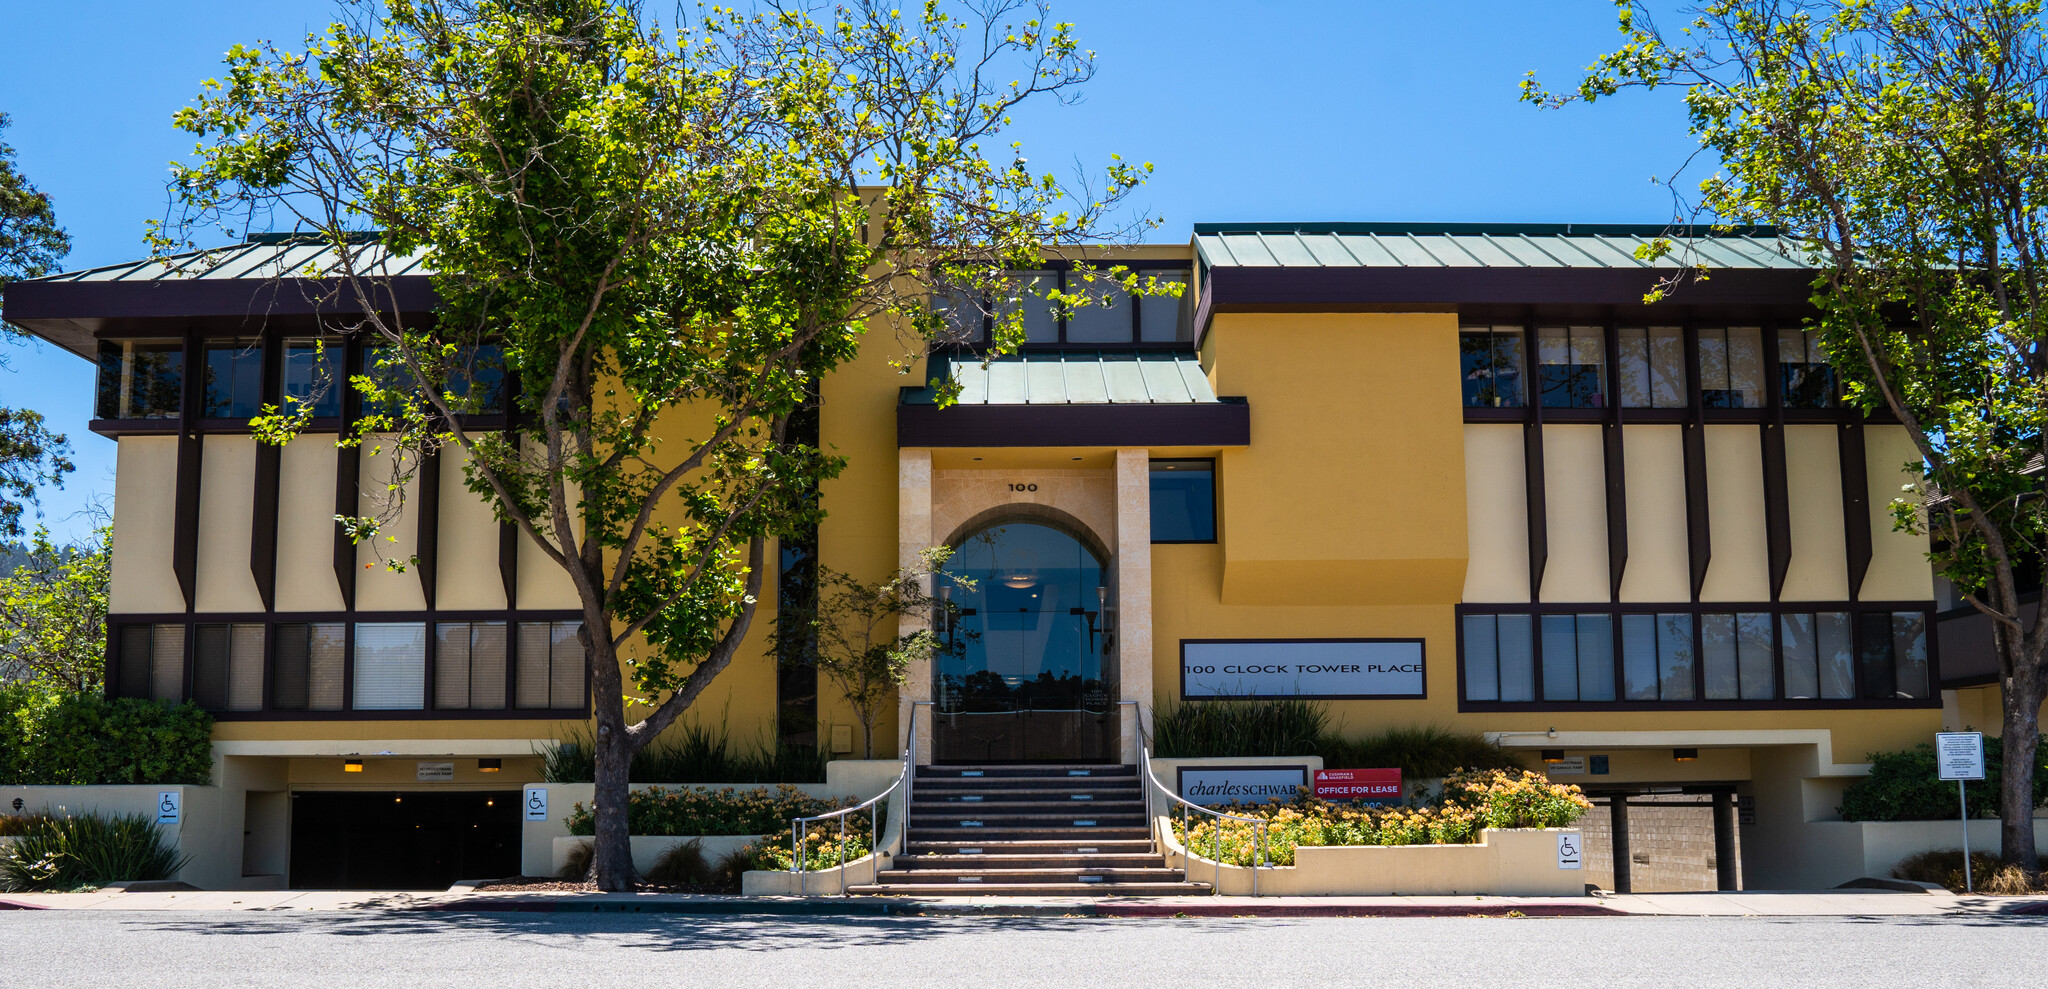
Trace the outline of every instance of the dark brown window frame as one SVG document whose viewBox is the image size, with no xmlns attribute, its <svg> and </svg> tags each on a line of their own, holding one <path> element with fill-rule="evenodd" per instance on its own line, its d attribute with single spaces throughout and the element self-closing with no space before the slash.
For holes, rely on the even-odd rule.
<svg viewBox="0 0 2048 989">
<path fill-rule="evenodd" d="M 587 663 L 584 670 L 581 706 L 574 708 L 517 708 L 513 703 L 518 658 L 517 623 L 581 621 L 582 613 L 570 610 L 452 610 L 385 612 L 187 612 L 152 614 L 134 613 L 107 616 L 106 697 L 119 697 L 117 662 L 120 630 L 128 626 L 172 624 L 184 626 L 184 698 L 193 698 L 197 626 L 221 624 L 260 624 L 264 626 L 262 711 L 209 711 L 216 721 L 494 721 L 586 719 L 589 715 L 590 687 Z M 438 643 L 434 626 L 444 622 L 493 622 L 507 623 L 505 709 L 438 709 L 433 706 Z M 420 623 L 426 626 L 422 708 L 417 710 L 353 710 L 356 624 L 361 623 Z M 278 625 L 337 623 L 344 627 L 341 711 L 280 710 L 272 707 L 273 677 Z"/>
<path fill-rule="evenodd" d="M 1644 602 L 1594 602 L 1544 603 L 1461 603 L 1454 608 L 1457 709 L 1462 713 L 1660 711 L 1939 709 L 1942 703 L 1936 612 L 1932 601 Z M 1543 659 L 1539 617 L 1564 614 L 1607 614 L 1618 619 L 1612 623 L 1613 656 L 1617 701 L 1473 701 L 1467 699 L 1464 620 L 1467 615 L 1529 615 L 1537 619 L 1531 641 L 1531 660 L 1540 683 Z M 1772 647 L 1775 700 L 1632 701 L 1624 699 L 1624 663 L 1621 615 L 1679 613 L 1692 615 L 1694 697 L 1705 698 L 1701 614 L 1764 613 L 1772 616 Z M 1783 615 L 1843 612 L 1857 617 L 1852 622 L 1859 694 L 1863 686 L 1860 659 L 1863 653 L 1862 614 L 1920 612 L 1926 620 L 1929 698 L 1784 700 Z"/>
<path fill-rule="evenodd" d="M 1213 545 L 1220 542 L 1220 520 L 1217 458 L 1211 457 L 1157 457 L 1148 459 L 1148 506 L 1150 501 L 1150 464 L 1160 462 L 1195 463 L 1206 463 L 1211 478 L 1210 523 L 1211 539 L 1165 540 L 1154 537 L 1149 540 L 1153 545 Z"/>
<path fill-rule="evenodd" d="M 1131 335 L 1128 341 L 1071 342 L 1067 339 L 1069 322 L 1065 316 L 1055 316 L 1057 339 L 1052 342 L 1027 342 L 1020 349 L 1035 351 L 1153 350 L 1168 351 L 1191 351 L 1195 349 L 1193 341 L 1143 341 L 1142 336 L 1142 305 L 1131 305 Z M 1047 261 L 1042 266 L 1028 269 L 1011 269 L 1018 272 L 1053 272 L 1059 277 L 1060 291 L 1065 292 L 1067 273 L 1078 268 L 1100 270 L 1120 266 L 1136 272 L 1182 272 L 1188 277 L 1185 292 L 1194 292 L 1194 262 L 1170 259 L 1130 259 L 1097 261 Z M 989 337 L 992 331 L 993 317 L 984 314 L 981 327 L 975 339 L 947 345 L 940 350 L 969 353 L 984 353 L 990 348 Z"/>
</svg>

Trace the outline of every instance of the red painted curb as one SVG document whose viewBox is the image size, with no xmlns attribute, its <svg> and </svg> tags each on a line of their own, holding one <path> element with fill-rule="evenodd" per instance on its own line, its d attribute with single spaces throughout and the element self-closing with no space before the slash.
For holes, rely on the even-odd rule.
<svg viewBox="0 0 2048 989">
<path fill-rule="evenodd" d="M 1424 918 L 1453 917 L 1487 917 L 1504 918 L 1516 913 L 1525 917 L 1590 917 L 1627 916 L 1625 912 L 1602 906 L 1574 904 L 1527 904 L 1508 906 L 1476 904 L 1472 907 L 1420 905 L 1220 904 L 1103 904 L 1096 905 L 1095 914 L 1102 917 L 1153 918 L 1192 917 L 1290 917 L 1313 918 L 1344 917 L 1401 917 Z"/>
<path fill-rule="evenodd" d="M 0 900 L 0 910 L 41 910 L 49 908 L 43 906 L 7 900 Z"/>
</svg>

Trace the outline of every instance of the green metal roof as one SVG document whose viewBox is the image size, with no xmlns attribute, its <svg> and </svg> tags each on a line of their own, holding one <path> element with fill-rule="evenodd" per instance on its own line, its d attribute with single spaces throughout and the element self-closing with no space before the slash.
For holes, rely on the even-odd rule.
<svg viewBox="0 0 2048 989">
<path fill-rule="evenodd" d="M 1205 267 L 1566 268 L 1652 269 L 1674 267 L 1674 261 L 1717 269 L 1807 269 L 1798 245 L 1770 227 L 1740 227 L 1719 231 L 1707 226 L 1590 224 L 1381 223 L 1220 223 L 1194 225 L 1195 245 Z M 1655 264 L 1638 259 L 1636 249 L 1661 237 L 1674 241 L 1673 253 Z"/>
<path fill-rule="evenodd" d="M 186 252 L 159 259 L 147 259 L 49 275 L 16 283 L 55 283 L 270 279 L 278 277 L 329 277 L 341 274 L 343 257 L 337 247 L 306 235 L 258 234 L 244 244 Z M 392 256 L 381 244 L 366 238 L 361 244 L 351 246 L 352 264 L 358 273 L 384 277 L 431 275 L 418 255 Z"/>
<path fill-rule="evenodd" d="M 1037 351 L 994 358 L 985 366 L 970 356 L 957 358 L 933 357 L 928 377 L 932 382 L 951 376 L 961 384 L 960 405 L 971 405 L 1204 404 L 1218 401 L 1195 354 L 1177 351 Z M 903 404 L 931 404 L 934 399 L 931 387 L 904 389 Z"/>
</svg>

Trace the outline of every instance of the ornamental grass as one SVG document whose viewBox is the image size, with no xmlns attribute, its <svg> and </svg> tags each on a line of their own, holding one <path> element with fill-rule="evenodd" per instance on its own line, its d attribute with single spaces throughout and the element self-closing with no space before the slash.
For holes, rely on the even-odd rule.
<svg viewBox="0 0 2048 989">
<path fill-rule="evenodd" d="M 1297 847 L 1384 846 L 1472 843 L 1484 828 L 1544 828 L 1568 826 L 1592 806 L 1576 786 L 1553 783 L 1534 772 L 1491 769 L 1456 773 L 1446 778 L 1443 799 L 1430 806 L 1374 807 L 1304 797 L 1261 805 L 1232 804 L 1216 808 L 1224 813 L 1264 820 L 1265 846 L 1262 860 L 1258 848 L 1258 829 L 1253 822 L 1199 816 L 1184 823 L 1177 817 L 1173 822 L 1174 833 L 1184 846 L 1200 857 L 1219 856 L 1223 863 L 1248 867 L 1258 861 L 1271 865 L 1292 866 Z"/>
</svg>

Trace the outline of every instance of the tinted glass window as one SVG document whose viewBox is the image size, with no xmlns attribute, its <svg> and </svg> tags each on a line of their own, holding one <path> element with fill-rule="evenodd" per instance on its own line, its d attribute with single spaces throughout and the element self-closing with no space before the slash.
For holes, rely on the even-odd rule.
<svg viewBox="0 0 2048 989">
<path fill-rule="evenodd" d="M 206 418 L 248 418 L 259 414 L 261 409 L 262 351 L 258 341 L 209 342 L 205 347 L 205 377 L 200 416 Z"/>
<path fill-rule="evenodd" d="M 1523 341 L 1521 328 L 1512 326 L 1462 327 L 1459 338 L 1464 406 L 1469 407 L 1521 407 L 1524 403 L 1522 388 Z"/>
<path fill-rule="evenodd" d="M 1573 326 L 1569 327 L 1539 327 L 1538 334 L 1539 385 L 1543 407 L 1574 408 L 1600 408 L 1606 405 L 1604 374 L 1604 332 L 1600 327 Z"/>
<path fill-rule="evenodd" d="M 1150 489 L 1152 529 L 1152 542 L 1214 542 L 1215 536 L 1214 463 L 1206 460 L 1152 461 Z"/>
<path fill-rule="evenodd" d="M 1066 274 L 1066 291 L 1068 295 L 1082 296 L 1090 300 L 1088 305 L 1072 309 L 1067 314 L 1066 342 L 1079 343 L 1131 343 L 1135 338 L 1133 302 L 1116 277 L 1104 272 L 1091 273 L 1079 270 Z"/>
<path fill-rule="evenodd" d="M 1819 345 L 1819 332 L 1814 330 L 1782 329 L 1778 331 L 1779 355 L 1779 368 L 1783 401 L 1787 408 L 1826 408 L 1835 405 L 1835 375 Z"/>
<path fill-rule="evenodd" d="M 1688 402 L 1686 380 L 1683 334 L 1679 327 L 1625 327 L 1618 330 L 1620 357 L 1617 390 L 1623 406 L 1629 408 L 1683 408 Z"/>
<path fill-rule="evenodd" d="M 456 355 L 447 370 L 447 395 L 452 412 L 467 415 L 501 414 L 504 410 L 503 393 L 505 373 L 502 349 L 498 343 L 459 347 Z"/>
<path fill-rule="evenodd" d="M 281 364 L 281 379 L 282 413 L 295 415 L 303 406 L 311 405 L 311 415 L 318 417 L 339 417 L 341 394 L 345 384 L 339 378 L 340 342 L 332 342 L 323 347 L 311 339 L 291 339 L 285 341 Z"/>
<path fill-rule="evenodd" d="M 1762 331 L 1757 327 L 1706 328 L 1699 331 L 1699 351 L 1702 403 L 1706 408 L 1761 408 L 1765 403 L 1763 376 Z"/>
<path fill-rule="evenodd" d="M 96 415 L 104 419 L 177 418 L 181 415 L 183 345 L 176 341 L 103 341 L 100 346 Z"/>
<path fill-rule="evenodd" d="M 1141 341 L 1146 342 L 1168 342 L 1191 339 L 1186 323 L 1193 292 L 1188 286 L 1188 274 L 1180 273 L 1148 271 L 1144 273 L 1144 282 L 1157 289 L 1174 284 L 1181 286 L 1181 294 L 1177 296 L 1156 293 L 1143 296 L 1140 301 Z"/>
</svg>

